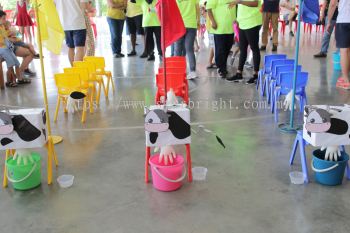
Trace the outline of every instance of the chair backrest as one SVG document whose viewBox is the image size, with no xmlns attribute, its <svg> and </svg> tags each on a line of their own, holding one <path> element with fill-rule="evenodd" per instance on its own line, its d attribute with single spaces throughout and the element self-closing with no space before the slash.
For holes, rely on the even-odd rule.
<svg viewBox="0 0 350 233">
<path fill-rule="evenodd" d="M 81 86 L 81 82 L 80 75 L 76 73 L 57 73 L 59 74 L 55 74 L 54 78 L 55 78 L 56 85 L 58 89 L 73 89 L 80 88 Z"/>
<path fill-rule="evenodd" d="M 294 70 L 294 66 L 293 64 L 287 65 L 283 64 L 285 65 L 280 65 L 275 67 L 275 74 L 278 81 L 277 80 L 277 84 L 279 84 L 279 78 L 281 73 L 289 72 L 293 72 Z M 302 69 L 301 65 L 298 65 L 297 68 L 297 72 L 301 72 L 301 67 Z"/>
<path fill-rule="evenodd" d="M 175 74 L 179 73 L 181 74 L 186 72 L 183 72 L 183 68 L 179 67 L 180 68 L 176 67 L 167 67 L 166 70 L 167 68 L 167 73 L 171 73 Z M 160 74 L 163 74 L 164 70 L 163 66 L 162 68 L 161 66 L 158 70 L 159 75 Z"/>
<path fill-rule="evenodd" d="M 169 68 L 177 68 L 182 72 L 186 72 L 186 63 L 171 61 L 173 62 L 168 62 L 167 61 L 166 66 L 167 70 Z"/>
<path fill-rule="evenodd" d="M 166 58 L 166 62 L 175 62 L 173 61 L 177 62 L 181 62 L 186 64 L 186 57 L 184 56 L 174 56 L 172 57 L 168 57 Z"/>
<path fill-rule="evenodd" d="M 279 59 L 277 60 L 273 60 L 271 63 L 271 71 L 272 77 L 276 78 L 276 67 L 282 65 L 294 65 L 295 61 L 294 59 Z"/>
<path fill-rule="evenodd" d="M 76 61 L 73 63 L 73 67 L 84 68 L 88 69 L 89 74 L 92 74 L 96 72 L 96 67 L 95 63 L 88 61 Z"/>
<path fill-rule="evenodd" d="M 184 85 L 184 75 L 186 74 L 167 74 L 167 91 L 169 91 L 171 89 L 176 90 L 183 87 Z M 165 86 L 164 83 L 164 79 L 163 75 L 157 74 L 156 77 L 156 83 L 157 87 L 164 90 Z"/>
<path fill-rule="evenodd" d="M 72 73 L 79 74 L 80 76 L 81 81 L 86 82 L 90 81 L 89 80 L 89 72 L 87 68 L 83 67 L 73 67 L 71 68 L 64 68 L 64 73 Z"/>
<path fill-rule="evenodd" d="M 96 69 L 99 69 L 104 70 L 105 68 L 105 61 L 104 57 L 103 57 L 88 56 L 84 57 L 84 61 L 92 62 L 95 63 Z"/>
<path fill-rule="evenodd" d="M 281 89 L 291 89 L 293 88 L 293 84 L 294 72 L 286 72 L 280 74 L 280 85 Z M 298 72 L 297 75 L 296 83 L 296 87 L 297 89 L 306 87 L 308 80 L 308 73 L 306 72 Z"/>
<path fill-rule="evenodd" d="M 272 55 L 265 55 L 264 60 L 264 73 L 267 74 L 271 72 L 271 64 L 273 60 L 287 59 L 287 55 L 283 54 L 274 54 Z"/>
</svg>

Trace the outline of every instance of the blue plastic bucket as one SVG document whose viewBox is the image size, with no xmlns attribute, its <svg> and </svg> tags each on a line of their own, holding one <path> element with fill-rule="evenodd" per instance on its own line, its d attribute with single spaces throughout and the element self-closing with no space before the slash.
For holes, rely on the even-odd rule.
<svg viewBox="0 0 350 233">
<path fill-rule="evenodd" d="M 344 178 L 345 169 L 349 159 L 349 155 L 343 152 L 341 153 L 341 157 L 336 161 L 330 161 L 324 160 L 325 156 L 325 151 L 322 151 L 319 149 L 313 152 L 312 168 L 315 173 L 315 180 L 319 183 L 325 185 L 333 186 L 342 184 L 343 176 Z"/>
<path fill-rule="evenodd" d="M 340 55 L 340 53 L 336 52 L 334 52 L 333 55 L 333 64 L 334 70 L 341 71 Z"/>
</svg>

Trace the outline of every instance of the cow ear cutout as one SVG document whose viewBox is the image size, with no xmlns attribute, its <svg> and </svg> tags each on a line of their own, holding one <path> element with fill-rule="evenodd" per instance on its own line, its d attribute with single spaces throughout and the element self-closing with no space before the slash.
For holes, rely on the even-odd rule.
<svg viewBox="0 0 350 233">
<path fill-rule="evenodd" d="M 144 108 L 145 110 L 144 116 L 145 118 L 150 111 L 150 109 L 149 108 L 145 106 Z"/>
</svg>

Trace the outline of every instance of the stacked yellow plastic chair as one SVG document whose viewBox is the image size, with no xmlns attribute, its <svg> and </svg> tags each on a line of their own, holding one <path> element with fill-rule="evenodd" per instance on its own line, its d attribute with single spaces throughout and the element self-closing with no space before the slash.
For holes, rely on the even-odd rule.
<svg viewBox="0 0 350 233">
<path fill-rule="evenodd" d="M 60 107 L 62 101 L 64 107 L 64 111 L 67 112 L 67 102 L 69 97 L 71 93 L 76 91 L 85 94 L 86 97 L 83 100 L 83 107 L 82 118 L 81 120 L 83 124 L 86 120 L 87 100 L 91 99 L 90 94 L 90 89 L 87 85 L 83 85 L 83 83 L 79 74 L 77 73 L 58 73 L 60 74 L 55 74 L 55 79 L 56 85 L 58 89 L 58 94 L 55 114 L 54 118 L 54 122 L 58 122 L 57 121 L 58 114 Z M 93 112 L 93 107 L 91 103 L 90 106 L 90 112 Z"/>
<path fill-rule="evenodd" d="M 108 98 L 109 88 L 110 83 L 111 83 L 113 92 L 115 91 L 115 85 L 113 81 L 111 72 L 105 70 L 105 61 L 104 57 L 100 57 L 88 56 L 86 57 L 84 57 L 84 61 L 92 62 L 94 63 L 96 67 L 96 71 L 95 74 L 98 75 L 107 77 L 106 94 L 106 98 Z"/>
<path fill-rule="evenodd" d="M 102 76 L 98 75 L 95 74 L 96 70 L 96 68 L 95 63 L 86 61 L 77 61 L 73 63 L 73 67 L 82 68 L 84 68 L 88 70 L 88 75 L 90 84 L 92 82 L 98 85 L 98 89 L 96 98 L 96 102 L 99 106 L 101 93 L 102 87 L 106 98 L 107 99 L 108 99 L 104 82 Z"/>
</svg>

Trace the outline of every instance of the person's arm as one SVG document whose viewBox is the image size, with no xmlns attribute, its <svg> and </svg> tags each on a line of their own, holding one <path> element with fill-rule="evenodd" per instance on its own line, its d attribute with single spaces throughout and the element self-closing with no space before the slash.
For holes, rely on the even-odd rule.
<svg viewBox="0 0 350 233">
<path fill-rule="evenodd" d="M 201 14 L 199 5 L 197 2 L 196 7 L 196 13 L 197 27 L 198 29 L 200 26 L 200 16 Z"/>
<path fill-rule="evenodd" d="M 328 13 L 328 19 L 332 19 L 336 8 L 337 8 L 338 4 L 338 0 L 331 0 L 331 3 L 329 4 Z M 328 33 L 330 31 L 331 27 L 330 20 L 328 20 L 327 29 Z"/>
<path fill-rule="evenodd" d="M 229 8 L 232 8 L 239 4 L 244 5 L 250 7 L 258 7 L 259 3 L 259 0 L 250 1 L 244 0 L 235 0 L 229 3 Z"/>
<path fill-rule="evenodd" d="M 322 7 L 320 11 L 320 22 L 322 22 L 324 20 L 326 12 L 326 6 L 329 0 L 324 0 Z"/>
<path fill-rule="evenodd" d="M 208 16 L 210 20 L 211 24 L 211 26 L 214 30 L 217 29 L 217 25 L 214 17 L 212 11 L 212 9 L 207 9 Z"/>
</svg>

